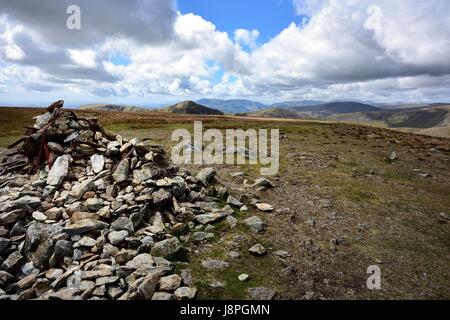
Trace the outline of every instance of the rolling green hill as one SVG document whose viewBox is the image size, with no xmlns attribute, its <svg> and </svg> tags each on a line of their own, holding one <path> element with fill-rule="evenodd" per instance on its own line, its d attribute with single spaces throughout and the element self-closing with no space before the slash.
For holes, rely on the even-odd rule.
<svg viewBox="0 0 450 320">
<path fill-rule="evenodd" d="M 205 115 L 223 115 L 224 113 L 218 110 L 203 106 L 196 103 L 192 101 L 185 101 L 162 109 L 162 111 L 166 111 L 171 113 L 182 114 Z"/>
</svg>

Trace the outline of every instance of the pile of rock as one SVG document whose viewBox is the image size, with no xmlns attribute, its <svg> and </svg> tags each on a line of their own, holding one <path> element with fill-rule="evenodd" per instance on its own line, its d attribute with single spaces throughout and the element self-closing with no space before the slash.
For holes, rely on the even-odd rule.
<svg viewBox="0 0 450 320">
<path fill-rule="evenodd" d="M 226 199 L 227 189 L 215 183 L 216 171 L 210 168 L 203 169 L 196 177 L 169 165 L 162 149 L 137 139 L 128 140 L 101 127 L 95 119 L 78 118 L 73 112 L 61 110 L 63 102 L 59 101 L 49 106 L 47 113 L 37 117 L 33 128 L 28 128 L 29 135 L 12 146 L 13 150 L 0 166 L 0 299 L 192 299 L 197 294 L 188 271 L 174 274 L 175 262 L 184 258 L 184 243 L 190 230 L 195 230 L 196 225 L 212 223 L 231 215 L 235 212 L 229 205 L 222 208 L 218 199 Z"/>
</svg>

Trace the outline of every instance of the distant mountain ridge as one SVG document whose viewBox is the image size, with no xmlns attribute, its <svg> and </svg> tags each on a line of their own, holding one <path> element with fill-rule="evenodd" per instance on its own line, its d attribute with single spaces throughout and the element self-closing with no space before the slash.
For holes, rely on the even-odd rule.
<svg viewBox="0 0 450 320">
<path fill-rule="evenodd" d="M 315 105 L 295 106 L 289 106 L 289 104 L 296 104 L 299 102 L 287 102 L 284 108 L 280 107 L 272 107 L 248 113 L 246 115 L 256 117 L 294 118 L 320 118 L 343 114 L 349 114 L 357 112 L 373 112 L 382 110 L 381 108 L 366 104 L 355 102 L 334 102 Z"/>
<path fill-rule="evenodd" d="M 150 109 L 149 109 L 133 106 L 116 105 L 112 104 L 88 104 L 86 105 L 81 106 L 77 109 L 86 110 L 105 111 L 126 112 L 144 112 L 152 110 Z"/>
<path fill-rule="evenodd" d="M 214 99 L 201 99 L 196 101 L 196 103 L 212 108 L 222 111 L 222 112 L 231 114 L 238 113 L 254 111 L 265 108 L 267 106 L 264 104 L 256 101 L 241 99 L 232 99 L 228 100 Z"/>
<path fill-rule="evenodd" d="M 292 101 L 286 101 L 272 104 L 270 107 L 277 108 L 282 108 L 301 107 L 308 106 L 319 105 L 325 103 L 324 101 L 314 100 L 296 100 Z"/>
</svg>

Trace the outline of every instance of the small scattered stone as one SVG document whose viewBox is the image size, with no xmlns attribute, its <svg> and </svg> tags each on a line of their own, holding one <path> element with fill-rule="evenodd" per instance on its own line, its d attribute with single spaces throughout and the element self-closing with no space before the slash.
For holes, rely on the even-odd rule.
<svg viewBox="0 0 450 320">
<path fill-rule="evenodd" d="M 226 219 L 227 223 L 229 224 L 231 228 L 235 228 L 237 226 L 238 220 L 232 216 L 228 216 Z"/>
<path fill-rule="evenodd" d="M 155 292 L 152 297 L 151 300 L 160 301 L 164 301 L 175 300 L 176 298 L 177 297 L 173 294 L 166 292 Z"/>
<path fill-rule="evenodd" d="M 231 196 L 228 196 L 227 200 L 227 204 L 237 207 L 242 207 L 243 205 L 243 203 L 239 201 L 239 200 L 234 197 L 230 195 Z"/>
<path fill-rule="evenodd" d="M 260 179 L 256 179 L 254 183 L 251 186 L 251 188 L 253 188 L 257 189 L 262 187 L 263 188 L 271 188 L 275 187 L 273 185 L 268 179 L 264 178 L 258 178 Z"/>
<path fill-rule="evenodd" d="M 203 260 L 202 262 L 202 266 L 207 269 L 212 270 L 222 270 L 229 267 L 229 263 L 224 261 L 212 259 L 208 260 Z"/>
<path fill-rule="evenodd" d="M 230 251 L 228 254 L 229 257 L 234 260 L 240 259 L 241 255 L 238 252 L 234 251 Z"/>
<path fill-rule="evenodd" d="M 244 220 L 244 223 L 250 228 L 252 232 L 257 233 L 261 232 L 264 228 L 264 224 L 262 220 L 258 217 L 256 216 L 254 216 Z"/>
<path fill-rule="evenodd" d="M 245 282 L 249 280 L 250 278 L 251 277 L 247 274 L 242 274 L 238 276 L 238 280 L 242 282 Z"/>
<path fill-rule="evenodd" d="M 273 299 L 275 295 L 275 291 L 274 290 L 262 287 L 258 287 L 256 288 L 249 288 L 247 291 L 250 297 L 254 300 L 271 300 Z"/>
<path fill-rule="evenodd" d="M 195 298 L 197 291 L 197 289 L 196 288 L 184 287 L 179 287 L 174 293 L 175 296 L 177 300 L 191 300 Z"/>
<path fill-rule="evenodd" d="M 197 179 L 201 181 L 205 184 L 207 184 L 212 181 L 216 177 L 217 173 L 217 171 L 213 168 L 204 168 L 206 169 L 202 169 L 197 175 Z"/>
<path fill-rule="evenodd" d="M 217 280 L 215 280 L 209 284 L 210 287 L 214 289 L 223 289 L 225 286 L 226 285 L 222 282 Z"/>
<path fill-rule="evenodd" d="M 267 252 L 265 248 L 260 244 L 257 244 L 255 245 L 249 249 L 249 251 L 252 255 L 259 256 L 265 255 Z"/>
<path fill-rule="evenodd" d="M 272 205 L 265 203 L 259 203 L 255 204 L 256 208 L 261 211 L 265 212 L 269 212 L 274 210 L 274 207 Z"/>
<path fill-rule="evenodd" d="M 200 242 L 208 240 L 214 238 L 214 233 L 200 232 L 195 232 L 192 236 L 192 240 L 195 242 Z"/>
</svg>

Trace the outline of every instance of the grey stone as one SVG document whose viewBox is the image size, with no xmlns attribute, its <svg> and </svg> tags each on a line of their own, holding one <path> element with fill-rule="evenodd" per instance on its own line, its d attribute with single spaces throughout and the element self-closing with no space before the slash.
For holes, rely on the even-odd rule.
<svg viewBox="0 0 450 320">
<path fill-rule="evenodd" d="M 257 287 L 255 288 L 249 288 L 247 291 L 248 295 L 254 300 L 271 300 L 273 299 L 275 295 L 275 291 L 274 290 L 262 287 Z"/>
<path fill-rule="evenodd" d="M 116 231 L 121 231 L 123 230 L 128 231 L 129 234 L 133 234 L 134 232 L 134 227 L 132 222 L 129 218 L 125 217 L 119 217 L 118 219 L 111 224 L 111 230 Z"/>
<path fill-rule="evenodd" d="M 14 276 L 13 276 L 8 272 L 1 270 L 0 271 L 0 287 L 5 287 L 6 285 L 14 280 Z"/>
<path fill-rule="evenodd" d="M 74 223 L 63 229 L 63 231 L 69 234 L 70 235 L 79 235 L 87 233 L 94 230 L 105 229 L 108 227 L 108 224 L 104 222 L 97 220 L 89 219 L 85 219 L 83 220 L 79 220 Z"/>
<path fill-rule="evenodd" d="M 196 178 L 201 181 L 205 184 L 209 184 L 208 183 L 213 181 L 217 174 L 217 171 L 213 168 L 212 168 L 208 167 L 210 168 L 205 168 L 200 171 L 197 175 Z"/>
<path fill-rule="evenodd" d="M 52 261 L 54 259 L 56 263 L 57 262 L 61 261 L 64 257 L 72 257 L 73 253 L 73 243 L 70 241 L 64 240 L 60 240 L 58 241 L 57 241 L 54 248 L 54 252 L 52 257 Z"/>
<path fill-rule="evenodd" d="M 47 216 L 48 220 L 56 220 L 54 221 L 60 220 L 62 215 L 65 209 L 59 208 L 54 207 L 46 211 L 45 214 Z"/>
<path fill-rule="evenodd" d="M 115 276 L 107 276 L 109 277 L 104 277 L 96 278 L 95 281 L 96 286 L 102 286 L 111 284 L 116 283 L 119 279 L 119 277 Z"/>
<path fill-rule="evenodd" d="M 120 183 L 125 181 L 128 180 L 129 170 L 129 159 L 125 159 L 121 161 L 114 172 L 112 176 L 115 182 Z"/>
<path fill-rule="evenodd" d="M 123 290 L 118 287 L 114 287 L 109 287 L 107 292 L 110 299 L 115 300 L 120 297 L 123 293 Z"/>
<path fill-rule="evenodd" d="M 58 157 L 54 163 L 48 175 L 47 180 L 47 184 L 51 186 L 58 186 L 62 183 L 66 176 L 67 176 L 70 163 L 73 161 L 70 155 L 65 155 Z"/>
<path fill-rule="evenodd" d="M 271 188 L 275 187 L 273 185 L 268 179 L 264 178 L 259 178 L 255 180 L 255 181 L 251 186 L 251 188 L 257 189 L 262 187 L 267 188 Z"/>
<path fill-rule="evenodd" d="M 146 181 L 150 179 L 152 179 L 162 174 L 163 173 L 162 169 L 155 165 L 151 163 L 149 163 L 139 168 L 141 169 L 135 170 L 133 172 L 133 179 L 137 181 L 138 182 Z"/>
<path fill-rule="evenodd" d="M 17 282 L 17 286 L 21 289 L 26 289 L 31 287 L 36 281 L 36 276 L 35 274 L 31 274 L 23 278 L 19 281 Z"/>
<path fill-rule="evenodd" d="M 239 200 L 234 197 L 230 195 L 231 196 L 228 196 L 227 200 L 227 204 L 237 207 L 242 207 L 243 205 L 243 203 L 239 201 Z"/>
<path fill-rule="evenodd" d="M 169 276 L 161 277 L 159 281 L 159 288 L 161 291 L 168 292 L 172 292 L 179 288 L 181 285 L 182 279 L 179 275 L 175 274 Z"/>
<path fill-rule="evenodd" d="M 64 153 L 65 149 L 64 151 L 63 145 L 62 147 L 60 144 L 53 142 L 48 142 L 47 144 L 50 150 L 54 151 L 58 153 Z"/>
<path fill-rule="evenodd" d="M 244 222 L 252 232 L 257 233 L 263 231 L 264 227 L 264 223 L 263 222 L 260 218 L 256 216 L 253 216 L 249 218 L 244 220 Z"/>
<path fill-rule="evenodd" d="M 74 203 L 77 199 L 78 200 L 83 197 L 86 192 L 91 191 L 94 187 L 95 186 L 94 181 L 93 179 L 88 179 L 84 181 L 83 181 L 80 183 L 76 184 L 72 187 L 72 191 L 71 193 L 74 198 Z"/>
<path fill-rule="evenodd" d="M 97 212 L 102 208 L 104 203 L 103 199 L 97 198 L 91 198 L 86 201 L 86 205 L 87 209 L 91 212 Z"/>
<path fill-rule="evenodd" d="M 39 211 L 36 211 L 32 213 L 32 217 L 37 221 L 42 222 L 46 221 L 48 218 L 45 214 Z"/>
<path fill-rule="evenodd" d="M 177 300 L 191 300 L 195 298 L 197 291 L 197 289 L 196 288 L 184 287 L 179 287 L 174 293 L 175 297 L 176 295 Z"/>
<path fill-rule="evenodd" d="M 0 255 L 2 255 L 6 250 L 9 246 L 10 244 L 10 240 L 6 238 L 0 237 Z"/>
<path fill-rule="evenodd" d="M 116 245 L 118 245 L 124 241 L 129 235 L 128 231 L 124 230 L 120 231 L 113 231 L 108 234 L 108 238 L 111 244 Z"/>
<path fill-rule="evenodd" d="M 394 151 L 390 154 L 389 159 L 390 161 L 394 161 L 397 160 L 397 155 L 396 151 Z"/>
<path fill-rule="evenodd" d="M 82 278 L 84 280 L 95 280 L 93 279 L 108 277 L 112 276 L 112 270 L 108 269 L 99 269 L 101 270 L 86 271 L 83 273 Z"/>
<path fill-rule="evenodd" d="M 167 257 L 177 253 L 182 247 L 180 242 L 177 237 L 173 237 L 156 243 L 153 246 L 151 250 L 151 254 L 155 256 L 158 256 Z"/>
<path fill-rule="evenodd" d="M 192 236 L 192 240 L 195 242 L 200 242 L 214 238 L 214 233 L 200 232 L 195 232 Z"/>
<path fill-rule="evenodd" d="M 256 208 L 261 211 L 265 212 L 269 212 L 274 210 L 274 207 L 272 205 L 265 203 L 259 203 L 255 204 Z"/>
<path fill-rule="evenodd" d="M 98 242 L 94 239 L 89 237 L 82 237 L 74 246 L 74 248 L 83 247 L 91 248 L 95 246 L 97 243 Z"/>
<path fill-rule="evenodd" d="M 222 270 L 229 267 L 229 263 L 221 260 L 209 259 L 211 260 L 203 260 L 202 262 L 202 266 L 207 269 L 210 270 Z"/>
<path fill-rule="evenodd" d="M 140 254 L 135 257 L 130 261 L 126 263 L 126 266 L 133 269 L 148 269 L 154 266 L 155 264 L 153 258 L 150 254 L 147 254 L 143 253 L 145 254 Z"/>
<path fill-rule="evenodd" d="M 238 252 L 234 251 L 230 251 L 228 254 L 229 257 L 234 260 L 240 259 L 241 255 Z"/>
<path fill-rule="evenodd" d="M 5 261 L 3 262 L 2 267 L 5 271 L 14 273 L 15 271 L 19 269 L 20 266 L 24 259 L 24 258 L 20 253 L 19 251 L 14 251 L 16 252 L 11 253 Z"/>
<path fill-rule="evenodd" d="M 41 204 L 41 199 L 37 197 L 34 197 L 26 195 L 16 200 L 12 201 L 10 201 L 0 202 L 0 212 L 10 211 L 16 208 L 20 208 L 24 206 L 29 206 L 33 208 L 35 208 L 39 205 Z"/>
<path fill-rule="evenodd" d="M 56 292 L 49 295 L 49 299 L 52 300 L 62 300 L 66 301 L 75 300 L 81 300 L 81 298 L 82 297 L 76 296 L 80 294 L 80 290 L 76 288 L 64 288 Z"/>
<path fill-rule="evenodd" d="M 102 155 L 95 154 L 91 156 L 90 160 L 93 171 L 96 174 L 100 173 L 103 169 L 105 164 L 105 157 Z"/>
<path fill-rule="evenodd" d="M 283 250 L 279 250 L 272 253 L 272 254 L 281 258 L 287 258 L 291 256 L 292 255 L 288 252 Z"/>
<path fill-rule="evenodd" d="M 64 270 L 60 269 L 50 269 L 45 273 L 45 277 L 50 280 L 53 281 L 60 277 L 60 276 L 64 274 Z"/>
<path fill-rule="evenodd" d="M 159 280 L 159 276 L 156 274 L 151 273 L 144 277 L 139 286 L 137 291 L 140 298 L 146 300 L 150 300 L 152 297 L 158 284 Z"/>
<path fill-rule="evenodd" d="M 172 199 L 172 195 L 170 191 L 162 188 L 152 194 L 152 199 L 154 204 L 158 206 L 158 205 L 162 205 L 167 203 L 171 201 Z"/>
<path fill-rule="evenodd" d="M 226 219 L 227 223 L 229 224 L 231 228 L 235 228 L 237 225 L 238 221 L 235 217 L 231 216 L 228 216 Z"/>
<path fill-rule="evenodd" d="M 231 212 L 227 210 L 217 210 L 211 213 L 203 214 L 198 215 L 195 217 L 196 221 L 202 224 L 207 224 L 216 222 L 234 213 L 234 211 Z"/>
<path fill-rule="evenodd" d="M 214 289 L 223 289 L 225 286 L 226 285 L 222 282 L 217 280 L 215 280 L 209 284 L 210 287 Z"/>
<path fill-rule="evenodd" d="M 174 300 L 176 299 L 175 295 L 167 292 L 155 292 L 152 297 L 151 300 L 160 301 L 165 301 Z"/>
<path fill-rule="evenodd" d="M 183 282 L 185 286 L 192 287 L 194 283 L 193 279 L 192 270 L 190 269 L 184 269 L 182 270 L 181 270 L 180 274 L 182 278 Z"/>
<path fill-rule="evenodd" d="M 265 248 L 260 244 L 258 243 L 249 249 L 249 251 L 252 255 L 259 256 L 265 255 L 267 252 Z"/>
<path fill-rule="evenodd" d="M 247 274 L 242 274 L 238 276 L 238 280 L 242 282 L 245 282 L 249 280 L 250 276 Z"/>
</svg>

